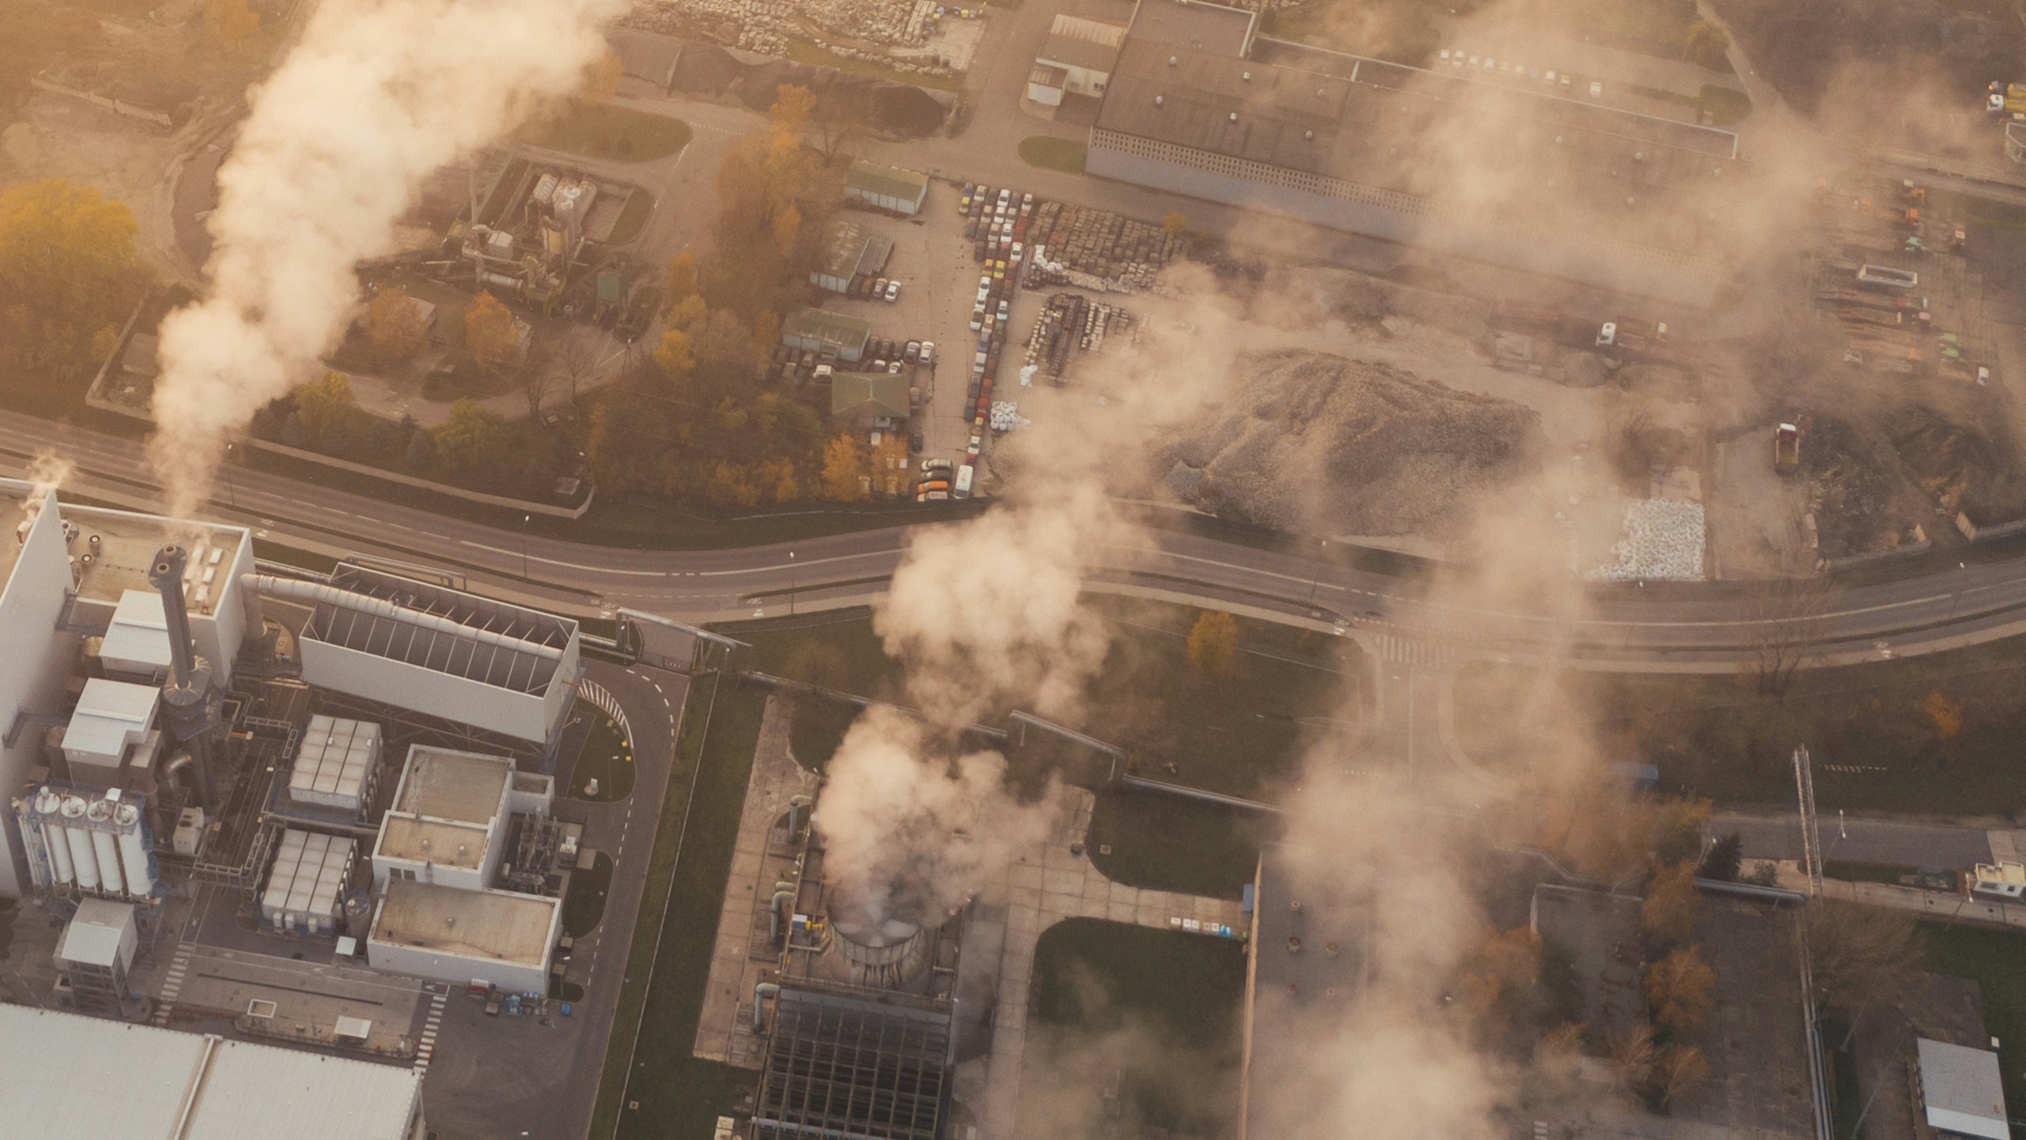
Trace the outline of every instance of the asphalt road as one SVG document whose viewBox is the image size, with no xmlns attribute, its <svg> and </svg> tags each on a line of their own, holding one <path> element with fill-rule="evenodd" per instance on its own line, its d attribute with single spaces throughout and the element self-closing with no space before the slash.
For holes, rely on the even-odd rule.
<svg viewBox="0 0 2026 1140">
<path fill-rule="evenodd" d="M 1910 823 L 1871 819 L 1841 819 L 1832 811 L 1819 816 L 1818 822 L 1825 859 L 1915 866 L 1963 869 L 1993 858 L 1987 831 L 1982 829 L 1941 824 Z M 1799 815 L 1765 816 L 1717 815 L 1707 829 L 1711 837 L 1737 832 L 1743 840 L 1744 859 L 1798 860 L 1802 855 Z"/>
<path fill-rule="evenodd" d="M 1771 641 L 1807 639 L 1811 663 L 1858 661 L 1933 651 L 2026 631 L 2026 560 L 1978 565 L 1936 576 L 1849 588 L 1804 622 L 1776 615 L 1731 584 L 1680 584 L 1652 591 L 1609 589 L 1584 594 L 1578 602 L 1531 596 L 1497 602 L 1367 570 L 1184 534 L 1152 530 L 1121 533 L 1085 551 L 1090 589 L 1134 591 L 1229 608 L 1313 628 L 1364 626 L 1499 659 L 1570 661 L 1594 668 L 1658 671 L 1726 671 L 1752 665 Z M 208 514 L 247 525 L 274 541 L 340 553 L 361 552 L 464 572 L 473 585 L 585 615 L 627 606 L 696 623 L 774 615 L 797 609 L 863 604 L 879 596 L 914 531 L 899 527 L 767 546 L 681 552 L 605 547 L 518 533 L 242 469 L 232 469 L 220 480 Z M 17 473 L 30 455 L 50 447 L 77 465 L 72 491 L 143 507 L 159 507 L 139 442 L 12 414 L 0 423 L 0 466 Z"/>
</svg>

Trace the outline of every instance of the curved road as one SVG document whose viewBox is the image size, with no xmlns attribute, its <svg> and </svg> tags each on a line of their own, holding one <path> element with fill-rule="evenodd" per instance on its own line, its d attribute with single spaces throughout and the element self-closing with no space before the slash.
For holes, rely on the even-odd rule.
<svg viewBox="0 0 2026 1140">
<path fill-rule="evenodd" d="M 1940 575 L 1839 590 L 1802 618 L 1729 584 L 1677 585 L 1646 591 L 1616 587 L 1588 591 L 1580 606 L 1478 603 L 1419 581 L 1185 534 L 1150 530 L 1121 536 L 1087 552 L 1090 589 L 1165 597 L 1337 632 L 1358 627 L 1486 656 L 1528 660 L 1562 659 L 1591 668 L 1662 671 L 1730 671 L 1757 663 L 1776 646 L 1789 657 L 1806 641 L 1808 664 L 1842 663 L 1937 651 L 2026 631 L 2026 559 L 1974 566 Z M 914 528 L 900 527 L 766 546 L 678 552 L 617 548 L 517 533 L 245 469 L 231 469 L 217 487 L 209 514 L 246 525 L 275 542 L 336 554 L 356 552 L 431 566 L 467 576 L 488 590 L 583 615 L 605 614 L 622 605 L 700 624 L 862 604 L 881 594 Z M 160 508 L 139 442 L 16 414 L 0 424 L 0 466 L 17 473 L 32 454 L 52 447 L 78 469 L 66 485 L 72 493 L 144 509 Z"/>
</svg>

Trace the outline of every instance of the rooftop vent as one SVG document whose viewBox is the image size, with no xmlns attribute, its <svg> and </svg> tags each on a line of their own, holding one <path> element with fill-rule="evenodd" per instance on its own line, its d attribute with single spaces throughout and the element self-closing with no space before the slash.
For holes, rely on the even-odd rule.
<svg viewBox="0 0 2026 1140">
<path fill-rule="evenodd" d="M 1304 139 L 1307 140 L 1312 141 L 1314 137 L 1314 133 L 1312 129 L 1304 131 Z"/>
<path fill-rule="evenodd" d="M 1235 124 L 1238 120 L 1238 116 L 1235 111 L 1230 113 L 1229 112 L 1228 121 Z"/>
<path fill-rule="evenodd" d="M 1339 951 L 1339 944 L 1333 941 L 1326 943 L 1325 948 L 1326 954 L 1332 957 L 1336 956 Z"/>
<path fill-rule="evenodd" d="M 1154 103 L 1157 108 L 1164 106 L 1164 96 L 1157 94 L 1154 99 Z"/>
<path fill-rule="evenodd" d="M 1288 940 L 1288 950 L 1290 954 L 1298 953 L 1301 949 L 1302 945 L 1301 939 L 1297 936 L 1291 936 Z"/>
<path fill-rule="evenodd" d="M 1168 60 L 1168 65 L 1172 67 L 1177 65 L 1179 57 L 1171 55 Z"/>
<path fill-rule="evenodd" d="M 1241 75 L 1242 81 L 1249 83 L 1252 77 L 1250 70 L 1246 71 L 1243 71 Z"/>
<path fill-rule="evenodd" d="M 1302 908 L 1302 903 L 1298 900 L 1290 900 L 1290 910 L 1293 912 L 1300 912 Z"/>
</svg>

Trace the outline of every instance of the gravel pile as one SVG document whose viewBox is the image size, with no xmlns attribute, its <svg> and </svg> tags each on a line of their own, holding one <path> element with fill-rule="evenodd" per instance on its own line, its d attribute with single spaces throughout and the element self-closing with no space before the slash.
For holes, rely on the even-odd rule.
<svg viewBox="0 0 2026 1140">
<path fill-rule="evenodd" d="M 1591 578 L 1615 581 L 1648 580 L 1700 581 L 1704 579 L 1705 515 L 1702 504 L 1664 499 L 1649 499 L 1632 504 L 1626 511 L 1624 539 L 1612 547 L 1616 562 L 1592 571 Z"/>
<path fill-rule="evenodd" d="M 1457 391 L 1391 367 L 1296 349 L 1249 358 L 1241 364 L 1245 372 L 1233 396 L 1168 443 L 1164 481 L 1169 492 L 1219 516 L 1330 535 L 1446 534 L 1452 532 L 1481 492 L 1528 471 L 1539 432 L 1538 413 L 1517 403 Z"/>
</svg>

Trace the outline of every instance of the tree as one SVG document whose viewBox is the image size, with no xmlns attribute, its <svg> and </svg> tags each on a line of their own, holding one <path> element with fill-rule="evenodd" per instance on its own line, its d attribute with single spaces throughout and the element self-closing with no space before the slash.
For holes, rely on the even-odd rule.
<svg viewBox="0 0 2026 1140">
<path fill-rule="evenodd" d="M 342 451 L 349 441 L 349 430 L 354 419 L 360 414 L 347 377 L 337 371 L 327 371 L 319 379 L 306 384 L 295 392 L 295 415 L 301 426 L 304 438 L 310 446 Z"/>
<path fill-rule="evenodd" d="M 1195 622 L 1187 639 L 1187 656 L 1198 671 L 1207 674 L 1222 673 L 1229 665 L 1235 652 L 1238 628 L 1234 617 L 1225 611 L 1204 611 Z"/>
<path fill-rule="evenodd" d="M 835 164 L 847 143 L 863 135 L 868 128 L 872 117 L 869 94 L 865 88 L 835 84 L 817 102 L 812 115 L 818 134 L 820 152 L 826 164 Z"/>
<path fill-rule="evenodd" d="M 525 368 L 520 375 L 519 387 L 527 406 L 530 420 L 539 421 L 543 404 L 547 399 L 557 377 L 556 371 L 550 367 L 551 361 L 541 361 L 534 366 Z"/>
<path fill-rule="evenodd" d="M 1684 861 L 1669 865 L 1656 872 L 1648 885 L 1647 894 L 1641 905 L 1642 927 L 1658 942 L 1664 945 L 1675 945 L 1685 942 L 1689 937 L 1700 906 L 1700 896 L 1695 884 L 1695 864 Z"/>
<path fill-rule="evenodd" d="M 1742 835 L 1734 831 L 1720 838 L 1709 848 L 1696 872 L 1696 877 L 1727 882 L 1737 881 L 1740 872 L 1742 859 Z"/>
<path fill-rule="evenodd" d="M 435 442 L 431 432 L 416 430 L 410 434 L 406 448 L 405 459 L 406 466 L 412 471 L 425 472 L 433 467 L 436 459 Z"/>
<path fill-rule="evenodd" d="M 446 467 L 458 472 L 471 472 L 488 463 L 503 459 L 509 435 L 505 418 L 469 398 L 461 398 L 452 405 L 448 420 L 433 431 L 436 455 Z"/>
<path fill-rule="evenodd" d="M 855 439 L 847 434 L 839 434 L 824 448 L 822 474 L 822 491 L 825 498 L 841 502 L 858 500 L 863 494 L 861 480 L 865 473 L 865 461 Z"/>
<path fill-rule="evenodd" d="M 470 303 L 465 314 L 465 338 L 467 350 L 476 366 L 487 375 L 495 377 L 520 359 L 520 322 L 509 309 L 488 291 L 480 291 Z"/>
<path fill-rule="evenodd" d="M 609 51 L 585 67 L 581 92 L 581 98 L 594 103 L 606 103 L 612 101 L 616 96 L 620 82 L 624 75 L 624 62 L 618 54 Z"/>
<path fill-rule="evenodd" d="M 781 209 L 775 216 L 772 223 L 772 235 L 775 244 L 784 259 L 792 255 L 799 241 L 801 228 L 801 217 L 799 209 L 795 204 L 791 203 Z"/>
<path fill-rule="evenodd" d="M 693 341 L 696 364 L 708 380 L 723 382 L 747 379 L 754 360 L 753 344 L 750 330 L 735 312 L 724 309 L 712 311 L 702 331 Z"/>
<path fill-rule="evenodd" d="M 1683 45 L 1683 55 L 1686 60 L 1712 69 L 1723 67 L 1731 44 L 1728 35 L 1717 25 L 1708 21 L 1698 20 L 1689 25 L 1684 34 Z"/>
<path fill-rule="evenodd" d="M 1530 1023 L 1535 1012 L 1535 988 L 1539 980 L 1542 943 L 1529 927 L 1522 926 L 1502 931 L 1494 927 L 1486 928 L 1462 963 L 1459 986 L 1464 1008 L 1483 1032 L 1497 1031 L 1507 1022 Z"/>
<path fill-rule="evenodd" d="M 1178 209 L 1167 214 L 1163 223 L 1163 229 L 1170 237 L 1179 236 L 1186 230 L 1187 223 L 1185 215 Z"/>
<path fill-rule="evenodd" d="M 0 365 L 49 378 L 69 378 L 90 362 L 89 350 L 104 328 L 123 323 L 142 292 L 144 278 L 135 256 L 136 222 L 125 204 L 105 199 L 97 190 L 64 180 L 51 179 L 17 185 L 0 192 Z"/>
<path fill-rule="evenodd" d="M 1711 1070 L 1702 1050 L 1694 1046 L 1676 1045 L 1668 1048 L 1660 1053 L 1653 1067 L 1653 1081 L 1661 1103 L 1666 1107 L 1694 1098 L 1701 1093 L 1709 1081 Z"/>
<path fill-rule="evenodd" d="M 1805 927 L 1815 988 L 1820 999 L 1854 1014 L 1878 998 L 1895 1001 L 1912 981 L 1923 959 L 1916 921 L 1905 912 L 1820 899 L 1805 910 Z"/>
<path fill-rule="evenodd" d="M 1955 738 L 1962 730 L 1964 718 L 1962 706 L 1938 690 L 1929 692 L 1920 707 L 1940 742 L 1946 743 Z"/>
<path fill-rule="evenodd" d="M 664 302 L 671 313 L 676 305 L 698 295 L 698 286 L 695 259 L 691 252 L 686 249 L 671 259 L 668 268 Z"/>
<path fill-rule="evenodd" d="M 693 339 L 701 333 L 709 318 L 710 311 L 704 299 L 699 293 L 692 292 L 689 296 L 670 306 L 666 321 L 667 327 L 681 331 Z"/>
<path fill-rule="evenodd" d="M 1700 1026 L 1711 1008 L 1717 976 L 1696 947 L 1678 948 L 1649 967 L 1645 976 L 1645 990 L 1655 1021 L 1673 1032 L 1684 1033 Z"/>
<path fill-rule="evenodd" d="M 1608 1053 L 1617 1066 L 1621 1085 L 1629 1091 L 1644 1087 L 1650 1078 L 1656 1058 L 1652 1027 L 1642 1024 L 1624 1033 L 1612 1033 L 1607 1040 Z"/>
<path fill-rule="evenodd" d="M 1703 832 L 1712 814 L 1713 804 L 1708 798 L 1688 797 L 1669 797 L 1662 803 L 1656 828 L 1655 858 L 1658 863 L 1669 863 L 1695 859 L 1701 854 Z"/>
<path fill-rule="evenodd" d="M 1756 688 L 1761 696 L 1770 696 L 1782 705 L 1798 671 L 1812 658 L 1836 593 L 1825 578 L 1771 580 L 1757 584 L 1746 613 L 1755 655 Z"/>
<path fill-rule="evenodd" d="M 775 88 L 777 97 L 769 112 L 773 128 L 780 135 L 789 136 L 798 141 L 803 133 L 816 105 L 816 98 L 807 87 L 782 83 Z"/>
<path fill-rule="evenodd" d="M 382 287 L 368 303 L 366 315 L 367 332 L 376 363 L 385 364 L 408 358 L 418 351 L 426 341 L 429 320 L 425 308 L 413 298 L 404 286 L 396 284 Z"/>
</svg>

